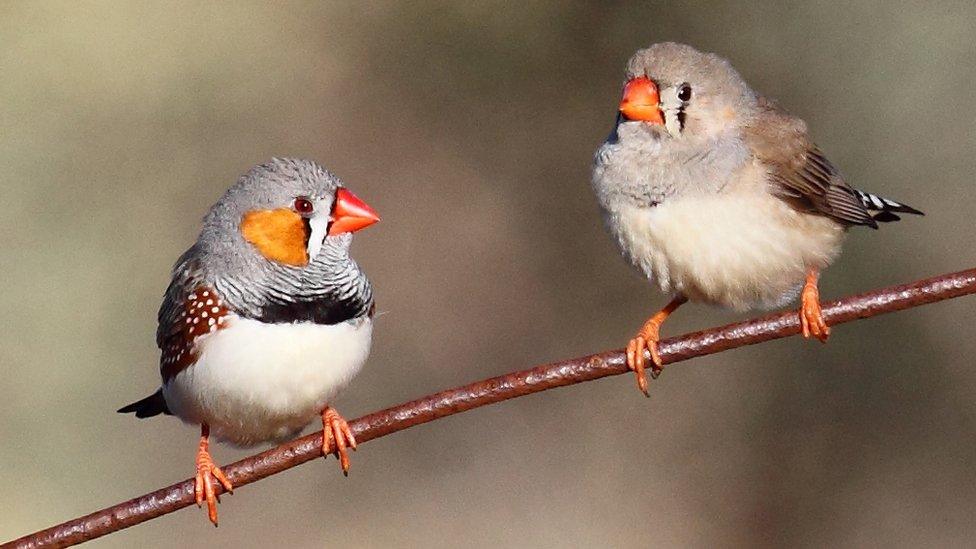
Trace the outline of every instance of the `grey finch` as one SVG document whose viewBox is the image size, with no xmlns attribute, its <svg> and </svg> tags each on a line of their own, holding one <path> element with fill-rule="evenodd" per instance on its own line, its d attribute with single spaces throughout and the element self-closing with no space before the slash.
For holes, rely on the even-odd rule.
<svg viewBox="0 0 976 549">
<path fill-rule="evenodd" d="M 837 257 L 845 232 L 852 226 L 878 227 L 878 222 L 898 221 L 898 213 L 922 214 L 909 206 L 852 188 L 811 139 L 806 124 L 752 90 L 726 59 L 678 43 L 662 43 L 637 51 L 627 63 L 624 87 L 613 132 L 595 153 L 592 184 L 609 230 L 625 257 L 671 298 L 669 305 L 649 318 L 627 345 L 627 365 L 636 373 L 638 386 L 646 395 L 645 349 L 651 357 L 653 376 L 663 367 L 657 348 L 660 326 L 673 311 L 689 300 L 741 310 L 782 306 L 800 296 L 799 315 L 804 335 L 826 341 L 830 331 L 820 312 L 818 274 Z"/>
</svg>

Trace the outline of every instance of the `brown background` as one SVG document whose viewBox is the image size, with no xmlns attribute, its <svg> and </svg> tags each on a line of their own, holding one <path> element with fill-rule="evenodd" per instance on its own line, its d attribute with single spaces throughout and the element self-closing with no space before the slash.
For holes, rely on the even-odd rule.
<svg viewBox="0 0 976 549">
<path fill-rule="evenodd" d="M 817 3 L 580 4 L 533 2 L 526 6 L 417 3 L 275 4 L 38 3 L 21 1 L 0 7 L 0 231 L 3 249 L 0 307 L 0 539 L 8 539 L 181 480 L 191 475 L 197 432 L 170 418 L 141 422 L 113 410 L 156 388 L 155 314 L 174 259 L 193 241 L 206 208 L 247 168 L 276 154 L 309 157 L 329 166 L 383 215 L 383 223 L 358 235 L 353 252 L 376 284 L 380 316 L 370 363 L 337 404 L 349 418 L 444 388 L 538 363 L 618 347 L 664 299 L 622 261 L 604 231 L 588 185 L 591 154 L 611 128 L 624 62 L 636 47 L 677 39 L 728 56 L 753 86 L 809 121 L 818 142 L 855 184 L 910 203 L 930 214 L 876 231 L 854 230 L 841 260 L 823 277 L 826 298 L 973 266 L 973 182 L 976 177 L 976 9 L 970 3 Z M 216 531 L 196 509 L 182 511 L 98 541 L 102 547 L 247 546 L 451 547 L 538 546 L 970 545 L 976 533 L 976 392 L 974 302 L 970 298 L 840 327 L 827 346 L 790 339 L 678 365 L 652 385 L 652 399 L 642 399 L 627 376 L 553 391 L 453 417 L 370 443 L 355 454 L 351 476 L 343 479 L 334 460 L 313 462 L 225 497 Z M 671 335 L 743 317 L 690 305 L 665 330 Z M 219 444 L 214 455 L 223 464 L 247 454 Z"/>
</svg>

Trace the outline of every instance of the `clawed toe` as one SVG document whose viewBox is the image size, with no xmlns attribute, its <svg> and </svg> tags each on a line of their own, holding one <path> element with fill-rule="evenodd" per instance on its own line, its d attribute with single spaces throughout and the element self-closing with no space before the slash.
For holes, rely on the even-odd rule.
<svg viewBox="0 0 976 549">
<path fill-rule="evenodd" d="M 660 338 L 660 327 L 672 312 L 687 300 L 680 296 L 671 301 L 666 307 L 648 319 L 634 338 L 629 341 L 626 351 L 626 357 L 628 368 L 635 373 L 638 388 L 645 396 L 649 396 L 646 372 L 646 359 L 644 355 L 645 348 L 649 353 L 651 360 L 651 370 L 650 374 L 652 379 L 657 379 L 663 369 L 663 361 L 660 355 L 658 346 Z"/>
<path fill-rule="evenodd" d="M 808 273 L 806 282 L 801 293 L 801 306 L 799 315 L 803 337 L 808 338 L 814 337 L 824 343 L 828 340 L 830 329 L 824 318 L 819 300 L 819 291 L 817 285 L 818 276 L 817 271 L 812 270 Z"/>
<path fill-rule="evenodd" d="M 332 407 L 327 407 L 322 411 L 323 431 L 323 443 L 322 450 L 324 455 L 328 456 L 330 447 L 333 448 L 333 453 L 339 460 L 344 475 L 348 476 L 350 461 L 347 449 L 356 450 L 357 444 L 351 429 L 345 419 L 340 416 Z"/>
<path fill-rule="evenodd" d="M 197 471 L 195 476 L 194 489 L 196 505 L 200 508 L 205 501 L 207 505 L 209 520 L 217 527 L 218 519 L 217 505 L 220 500 L 214 479 L 221 485 L 226 492 L 233 493 L 233 486 L 221 469 L 215 463 L 209 453 L 209 427 L 205 424 L 202 428 L 202 433 L 196 460 Z"/>
</svg>

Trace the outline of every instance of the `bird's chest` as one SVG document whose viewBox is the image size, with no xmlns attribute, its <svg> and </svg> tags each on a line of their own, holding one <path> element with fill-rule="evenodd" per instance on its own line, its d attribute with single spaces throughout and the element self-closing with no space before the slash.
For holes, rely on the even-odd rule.
<svg viewBox="0 0 976 549">
<path fill-rule="evenodd" d="M 225 328 L 200 338 L 196 342 L 196 362 L 164 384 L 164 395 L 173 412 L 185 420 L 209 423 L 217 436 L 242 445 L 289 436 L 314 419 L 328 401 L 356 375 L 367 359 L 371 343 L 372 321 L 367 316 L 329 326 L 309 322 L 287 323 L 267 323 L 248 318 L 230 317 Z"/>
<path fill-rule="evenodd" d="M 739 174 L 750 164 L 748 153 L 737 140 L 725 140 L 694 147 L 664 143 L 660 140 L 623 139 L 616 142 L 607 142 L 598 150 L 595 158 L 593 184 L 598 197 L 605 209 L 611 209 L 621 202 L 646 206 L 655 206 L 687 196 L 719 193 L 739 178 Z"/>
<path fill-rule="evenodd" d="M 659 204 L 675 194 L 682 188 L 682 182 L 687 179 L 687 174 L 662 169 L 664 154 L 656 140 L 635 145 L 620 143 L 606 143 L 597 152 L 594 164 L 594 188 L 602 204 L 607 208 L 612 200 L 623 198 L 635 203 L 649 206 Z"/>
<path fill-rule="evenodd" d="M 705 196 L 683 197 L 665 202 L 652 208 L 624 206 L 612 213 L 611 229 L 625 255 L 666 292 L 680 292 L 692 299 L 742 309 L 758 306 L 774 306 L 791 297 L 791 293 L 802 281 L 808 267 L 824 267 L 836 256 L 843 230 L 828 219 L 801 214 L 767 193 L 736 192 Z"/>
</svg>

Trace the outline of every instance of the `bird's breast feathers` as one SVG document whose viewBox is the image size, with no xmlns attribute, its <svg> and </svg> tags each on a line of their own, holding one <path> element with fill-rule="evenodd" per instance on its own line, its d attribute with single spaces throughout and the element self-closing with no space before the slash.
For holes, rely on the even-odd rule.
<svg viewBox="0 0 976 549">
<path fill-rule="evenodd" d="M 297 433 L 320 413 L 323 408 L 359 371 L 368 357 L 371 341 L 372 319 L 366 316 L 331 325 L 306 322 L 274 324 L 228 314 L 223 328 L 198 337 L 194 345 L 195 363 L 176 374 L 163 385 L 164 398 L 174 414 L 191 423 L 208 423 L 216 437 L 244 446 L 264 441 L 282 439 Z"/>
<path fill-rule="evenodd" d="M 209 286 L 198 286 L 181 300 L 174 301 L 161 345 L 162 350 L 160 367 L 163 380 L 163 395 L 170 411 L 188 423 L 208 423 L 216 437 L 243 445 L 288 437 L 303 428 L 355 376 L 367 359 L 371 341 L 371 315 L 347 316 L 327 324 L 297 316 L 289 322 L 244 317 Z"/>
<path fill-rule="evenodd" d="M 754 307 L 776 307 L 793 298 L 809 267 L 822 268 L 831 262 L 838 252 L 844 231 L 841 226 L 829 219 L 800 213 L 758 185 L 753 188 L 728 189 L 717 194 L 705 194 L 675 197 L 651 208 L 621 203 L 606 213 L 609 227 L 625 255 L 666 292 L 682 293 L 691 299 L 742 310 Z M 742 173 L 743 177 L 763 177 L 759 174 Z"/>
</svg>

